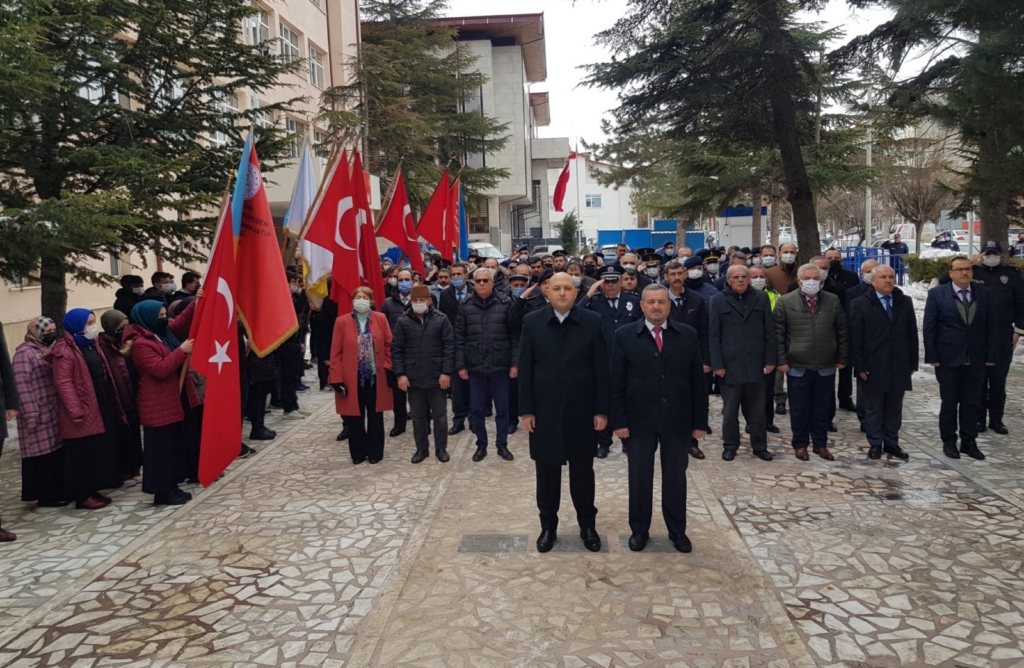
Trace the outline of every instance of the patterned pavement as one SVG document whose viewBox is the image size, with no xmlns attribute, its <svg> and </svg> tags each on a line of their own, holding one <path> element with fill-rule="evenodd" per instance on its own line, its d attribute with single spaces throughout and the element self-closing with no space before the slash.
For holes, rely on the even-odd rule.
<svg viewBox="0 0 1024 668">
<path fill-rule="evenodd" d="M 452 462 L 411 465 L 412 434 L 389 440 L 382 464 L 352 466 L 328 394 L 309 392 L 301 400 L 315 415 L 300 422 L 267 421 L 281 435 L 254 458 L 233 464 L 227 475 L 184 507 L 155 509 L 137 487 L 114 492 L 115 504 L 105 510 L 39 509 L 20 503 L 17 443 L 9 440 L 0 463 L 0 514 L 20 541 L 0 546 L 0 666 L 298 667 L 303 666 L 569 667 L 768 668 L 827 666 L 1024 666 L 1024 496 L 1020 366 L 1013 367 L 1006 438 L 987 433 L 978 439 L 987 461 L 946 461 L 937 440 L 937 390 L 930 372 L 921 373 L 908 400 L 904 434 L 910 462 L 870 461 L 853 414 L 840 414 L 834 461 L 793 459 L 783 434 L 770 440 L 775 462 L 761 463 L 743 447 L 734 463 L 720 461 L 719 400 L 712 401 L 715 432 L 703 447 L 709 458 L 690 467 L 688 532 L 696 548 L 689 556 L 672 551 L 655 503 L 654 540 L 644 553 L 628 552 L 626 464 L 620 449 L 596 465 L 601 553 L 586 553 L 579 540 L 566 482 L 558 546 L 543 556 L 533 546 L 538 526 L 525 433 L 509 439 L 517 460 L 472 462 L 473 441 L 467 432 L 452 440 Z"/>
</svg>

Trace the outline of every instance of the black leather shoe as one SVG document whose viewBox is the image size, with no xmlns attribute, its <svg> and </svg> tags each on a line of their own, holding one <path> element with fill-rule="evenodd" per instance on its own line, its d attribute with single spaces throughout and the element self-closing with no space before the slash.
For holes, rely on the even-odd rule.
<svg viewBox="0 0 1024 668">
<path fill-rule="evenodd" d="M 722 458 L 725 461 L 734 461 L 736 454 L 736 450 L 731 448 L 723 449 Z"/>
<path fill-rule="evenodd" d="M 960 452 L 976 460 L 984 460 L 985 456 L 978 448 L 976 444 L 973 443 L 961 444 Z"/>
<path fill-rule="evenodd" d="M 397 425 L 389 432 L 389 436 L 393 438 L 405 433 L 406 429 L 404 422 L 401 426 Z"/>
<path fill-rule="evenodd" d="M 773 455 L 765 449 L 760 451 L 756 451 L 752 454 L 763 461 L 773 461 Z"/>
<path fill-rule="evenodd" d="M 831 422 L 828 427 L 828 432 L 834 433 L 838 432 L 838 429 L 834 422 Z"/>
<path fill-rule="evenodd" d="M 506 461 L 511 461 L 514 459 L 514 455 L 509 451 L 507 447 L 497 447 L 497 453 L 499 457 Z"/>
<path fill-rule="evenodd" d="M 368 458 L 367 462 L 372 465 L 377 464 L 382 461 L 381 459 L 369 458 Z"/>
<path fill-rule="evenodd" d="M 767 425 L 766 428 L 767 432 L 777 434 L 781 432 L 780 428 L 774 425 Z"/>
<path fill-rule="evenodd" d="M 260 429 L 254 430 L 250 433 L 249 440 L 267 441 L 272 440 L 276 437 L 276 432 L 273 431 L 265 427 Z"/>
<path fill-rule="evenodd" d="M 557 538 L 556 531 L 548 529 L 543 529 L 536 542 L 538 552 L 543 553 L 549 552 L 552 549 Z"/>
<path fill-rule="evenodd" d="M 839 408 L 846 411 L 851 412 L 856 412 L 856 405 L 851 401 L 844 401 L 839 403 Z"/>
<path fill-rule="evenodd" d="M 602 459 L 607 458 L 609 451 L 609 447 L 605 446 L 599 446 L 597 450 L 596 457 Z"/>
<path fill-rule="evenodd" d="M 335 439 L 340 442 L 348 439 L 348 428 L 345 426 Z"/>
<path fill-rule="evenodd" d="M 952 459 L 960 459 L 960 455 L 955 443 L 943 443 L 943 451 L 945 456 Z"/>
<path fill-rule="evenodd" d="M 580 536 L 586 549 L 592 552 L 598 552 L 601 548 L 601 540 L 596 530 L 592 528 L 581 529 Z"/>
<path fill-rule="evenodd" d="M 866 433 L 866 428 L 862 422 L 859 427 L 859 428 L 862 433 Z"/>
<path fill-rule="evenodd" d="M 514 434 L 518 430 L 519 422 L 515 421 L 516 422 L 510 422 L 507 432 L 508 435 Z"/>
<path fill-rule="evenodd" d="M 476 462 L 480 462 L 487 456 L 487 452 L 486 447 L 478 447 L 476 451 L 472 457 L 472 461 Z"/>
<path fill-rule="evenodd" d="M 416 464 L 423 462 L 427 457 L 429 453 L 424 451 L 417 450 L 414 454 L 411 459 L 411 463 Z"/>
<path fill-rule="evenodd" d="M 643 551 L 649 539 L 649 534 L 632 534 L 628 541 L 628 546 L 630 550 L 636 552 Z"/>
<path fill-rule="evenodd" d="M 881 446 L 870 446 L 868 454 L 868 458 L 874 460 L 878 460 L 881 458 L 882 450 Z"/>
<path fill-rule="evenodd" d="M 678 552 L 688 553 L 692 552 L 692 544 L 688 537 L 684 534 L 680 536 L 674 536 L 670 534 L 669 537 Z"/>
<path fill-rule="evenodd" d="M 456 423 L 449 429 L 448 434 L 451 436 L 457 435 L 466 429 L 464 423 Z"/>
<path fill-rule="evenodd" d="M 1000 435 L 1008 435 L 1009 431 L 1007 427 L 1002 423 L 993 423 L 989 425 L 992 431 Z"/>
<path fill-rule="evenodd" d="M 776 404 L 775 413 L 778 415 L 786 415 L 787 411 L 786 404 L 782 403 L 778 403 L 780 404 Z"/>
<path fill-rule="evenodd" d="M 898 446 L 883 446 L 883 450 L 886 454 L 903 461 L 909 461 L 909 454 L 904 451 Z"/>
<path fill-rule="evenodd" d="M 364 455 L 364 457 L 358 458 L 353 458 L 353 465 L 358 465 L 368 460 L 367 459 Z"/>
<path fill-rule="evenodd" d="M 447 451 L 442 449 L 436 451 L 436 457 L 441 463 L 446 463 L 450 461 L 450 457 Z"/>
<path fill-rule="evenodd" d="M 982 422 L 977 425 L 977 433 L 982 434 L 980 433 L 985 433 L 987 430 L 985 423 Z"/>
</svg>

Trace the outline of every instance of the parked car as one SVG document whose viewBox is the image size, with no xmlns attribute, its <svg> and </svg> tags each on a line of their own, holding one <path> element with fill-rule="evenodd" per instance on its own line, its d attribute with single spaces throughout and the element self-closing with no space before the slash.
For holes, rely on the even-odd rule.
<svg viewBox="0 0 1024 668">
<path fill-rule="evenodd" d="M 605 245 L 600 248 L 598 252 L 603 256 L 606 262 L 614 261 L 615 257 L 616 245 Z"/>
<path fill-rule="evenodd" d="M 488 242 L 470 242 L 468 245 L 469 249 L 477 252 L 482 259 L 493 258 L 500 261 L 505 259 L 505 255 L 501 253 L 498 249 Z"/>
<path fill-rule="evenodd" d="M 554 251 L 564 249 L 559 245 L 555 244 L 553 245 L 543 245 L 537 246 L 532 249 L 532 255 L 536 256 L 540 256 L 553 253 Z"/>
</svg>

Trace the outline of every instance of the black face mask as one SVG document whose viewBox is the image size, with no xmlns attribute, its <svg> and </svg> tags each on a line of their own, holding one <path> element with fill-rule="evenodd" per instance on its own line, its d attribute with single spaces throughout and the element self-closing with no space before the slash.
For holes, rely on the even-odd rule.
<svg viewBox="0 0 1024 668">
<path fill-rule="evenodd" d="M 584 265 L 584 272 L 586 276 L 591 277 L 595 274 L 596 270 L 596 265 Z"/>
<path fill-rule="evenodd" d="M 842 262 L 839 260 L 830 260 L 829 263 L 829 273 L 836 274 L 841 270 L 842 266 Z"/>
<path fill-rule="evenodd" d="M 111 336 L 114 342 L 119 346 L 121 345 L 122 341 L 123 334 L 123 330 L 116 330 Z"/>
<path fill-rule="evenodd" d="M 52 346 L 55 342 L 57 338 L 57 332 L 49 332 L 42 334 L 41 339 L 44 344 L 48 346 Z"/>
<path fill-rule="evenodd" d="M 166 331 L 168 327 L 169 318 L 165 316 L 157 319 L 155 333 L 162 333 Z"/>
</svg>

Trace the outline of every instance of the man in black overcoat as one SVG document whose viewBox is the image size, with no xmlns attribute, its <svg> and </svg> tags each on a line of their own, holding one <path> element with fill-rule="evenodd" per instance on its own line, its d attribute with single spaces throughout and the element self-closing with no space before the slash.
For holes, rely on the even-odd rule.
<svg viewBox="0 0 1024 668">
<path fill-rule="evenodd" d="M 686 533 L 686 473 L 691 439 L 705 438 L 708 430 L 708 393 L 697 334 L 692 327 L 669 320 L 670 307 L 669 292 L 664 286 L 654 283 L 643 290 L 641 305 L 645 320 L 616 330 L 611 367 L 611 425 L 616 436 L 623 439 L 628 455 L 630 550 L 643 550 L 649 537 L 653 498 L 654 456 L 660 443 L 662 474 L 662 508 L 670 539 L 680 552 L 689 552 L 693 549 Z"/>
<path fill-rule="evenodd" d="M 865 429 L 870 447 L 868 458 L 880 459 L 882 452 L 905 461 L 910 457 L 899 447 L 899 432 L 902 422 L 903 399 L 906 392 L 912 390 L 911 376 L 918 368 L 919 349 L 917 324 L 912 299 L 895 287 L 895 272 L 888 265 L 879 265 L 873 270 L 871 291 L 853 301 L 850 307 L 851 344 L 854 370 L 863 385 L 865 417 Z"/>
<path fill-rule="evenodd" d="M 595 484 L 593 462 L 597 449 L 597 432 L 606 428 L 609 408 L 609 376 L 607 348 L 602 330 L 601 317 L 575 305 L 577 291 L 569 274 L 559 272 L 551 278 L 548 287 L 549 305 L 525 317 L 520 343 L 519 364 L 519 391 L 523 425 L 529 433 L 530 453 L 536 468 L 537 498 L 542 530 L 537 542 L 538 552 L 548 552 L 556 541 L 563 464 L 569 464 L 570 491 L 585 547 L 591 551 L 599 551 L 602 543 L 596 531 Z"/>
</svg>

